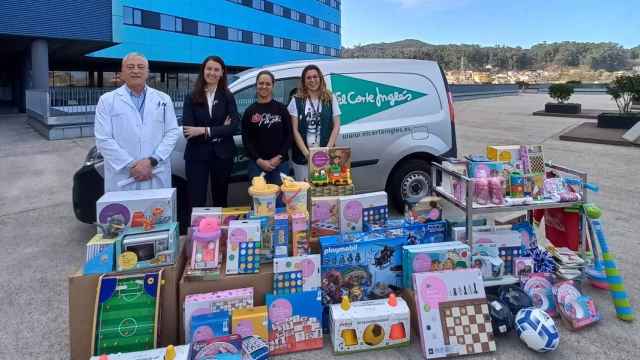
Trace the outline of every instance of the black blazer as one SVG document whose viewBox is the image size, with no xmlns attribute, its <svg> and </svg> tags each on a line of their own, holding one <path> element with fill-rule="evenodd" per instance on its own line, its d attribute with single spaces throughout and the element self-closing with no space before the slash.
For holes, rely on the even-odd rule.
<svg viewBox="0 0 640 360">
<path fill-rule="evenodd" d="M 209 116 L 208 104 L 205 97 L 205 104 L 194 103 L 191 95 L 185 97 L 183 108 L 183 126 L 209 127 L 211 137 L 207 139 L 204 135 L 197 137 L 188 140 L 184 155 L 184 159 L 203 160 L 209 159 L 212 145 L 217 156 L 221 158 L 228 158 L 233 157 L 236 153 L 236 147 L 232 136 L 238 132 L 240 120 L 235 100 L 231 92 L 218 89 L 214 97 L 213 116 Z M 228 115 L 232 122 L 228 125 L 223 125 Z"/>
</svg>

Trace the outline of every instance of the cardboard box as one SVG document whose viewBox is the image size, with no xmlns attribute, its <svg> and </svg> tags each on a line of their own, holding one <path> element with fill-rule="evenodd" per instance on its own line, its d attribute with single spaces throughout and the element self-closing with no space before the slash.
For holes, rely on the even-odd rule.
<svg viewBox="0 0 640 360">
<path fill-rule="evenodd" d="M 488 159 L 493 161 L 497 161 L 509 163 L 514 163 L 520 160 L 520 145 L 489 145 L 486 150 L 486 154 Z"/>
<path fill-rule="evenodd" d="M 110 218 L 117 216 L 128 226 L 135 227 L 143 226 L 145 220 L 155 224 L 171 223 L 178 221 L 176 207 L 176 189 L 170 188 L 164 189 L 156 189 L 125 191 L 107 192 L 97 201 L 96 206 L 97 221 L 101 224 L 108 224 Z"/>
<path fill-rule="evenodd" d="M 272 293 L 273 287 L 273 268 L 272 264 L 265 264 L 260 267 L 260 272 L 253 274 L 227 275 L 224 263 L 220 270 L 220 277 L 216 280 L 190 281 L 183 276 L 179 283 L 179 291 L 178 295 L 179 303 L 179 307 L 177 312 L 179 315 L 179 327 L 178 331 L 179 339 L 179 344 L 184 344 L 184 312 L 182 311 L 185 298 L 187 295 L 234 289 L 250 287 L 254 288 L 254 306 L 265 305 L 265 294 Z"/>
<path fill-rule="evenodd" d="M 86 276 L 82 275 L 82 269 L 68 277 L 69 332 L 70 354 L 72 360 L 80 359 L 85 360 L 92 356 L 91 342 L 91 338 L 98 282 L 100 275 L 92 275 Z M 181 237 L 180 255 L 174 265 L 163 268 L 163 285 L 161 289 L 160 318 L 158 333 L 158 345 L 163 346 L 174 345 L 178 344 L 178 327 L 179 313 L 177 293 L 178 289 L 178 283 L 181 279 L 186 259 L 184 245 L 187 237 Z M 151 269 L 136 271 L 141 274 Z"/>
</svg>

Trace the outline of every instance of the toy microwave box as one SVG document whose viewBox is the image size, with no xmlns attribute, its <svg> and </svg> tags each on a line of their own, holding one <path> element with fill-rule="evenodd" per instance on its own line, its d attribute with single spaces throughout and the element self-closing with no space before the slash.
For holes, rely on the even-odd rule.
<svg viewBox="0 0 640 360">
<path fill-rule="evenodd" d="M 458 241 L 430 244 L 410 245 L 404 246 L 402 252 L 403 283 L 405 288 L 412 288 L 412 274 L 417 273 L 435 271 L 461 269 L 469 268 L 471 255 L 469 246 Z"/>
<path fill-rule="evenodd" d="M 339 201 L 340 229 L 342 233 L 363 231 L 367 231 L 383 227 L 388 219 L 388 200 L 386 191 L 376 192 L 345 196 L 340 196 Z"/>
<path fill-rule="evenodd" d="M 330 305 L 330 336 L 332 340 L 334 354 L 340 354 L 361 351 L 403 346 L 410 344 L 410 311 L 404 299 L 392 295 L 387 299 L 351 302 L 346 298 L 339 304 Z"/>
<path fill-rule="evenodd" d="M 83 272 L 84 275 L 108 273 L 114 271 L 115 261 L 115 244 L 118 238 L 104 239 L 102 234 L 96 234 L 86 245 L 86 257 Z"/>
<path fill-rule="evenodd" d="M 176 202 L 176 190 L 172 188 L 160 189 L 138 190 L 127 191 L 107 192 L 96 202 L 96 214 L 98 223 L 103 224 L 108 224 L 114 222 L 118 222 L 130 227 L 142 227 L 146 224 L 166 224 L 178 221 L 177 217 Z"/>
<path fill-rule="evenodd" d="M 402 236 L 392 237 L 386 237 L 384 233 L 379 232 L 361 233 L 363 232 L 322 237 L 320 239 L 322 266 L 321 270 L 323 303 L 328 304 L 340 303 L 343 295 L 348 295 L 352 301 L 367 300 L 385 298 L 391 293 L 402 288 L 402 246 L 406 244 L 407 238 Z"/>
<path fill-rule="evenodd" d="M 191 318 L 198 315 L 215 313 L 221 311 L 225 311 L 229 313 L 236 309 L 249 308 L 253 307 L 253 288 L 242 288 L 230 290 L 190 295 L 186 296 L 183 304 L 184 316 L 185 342 L 191 342 Z"/>
<path fill-rule="evenodd" d="M 251 273 L 255 273 L 259 272 L 260 266 L 260 254 L 259 252 L 261 239 L 260 220 L 232 220 L 229 225 L 228 232 L 228 242 L 226 252 L 226 274 Z"/>
<path fill-rule="evenodd" d="M 145 231 L 139 228 L 130 228 L 125 230 L 118 238 L 116 242 L 116 270 L 121 271 L 171 265 L 174 264 L 178 255 L 179 235 L 178 223 L 156 225 L 152 230 Z"/>
</svg>

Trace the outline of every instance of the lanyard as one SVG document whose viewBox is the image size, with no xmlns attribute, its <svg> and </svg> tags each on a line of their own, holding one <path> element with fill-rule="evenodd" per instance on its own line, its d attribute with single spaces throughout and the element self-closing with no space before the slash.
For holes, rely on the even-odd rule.
<svg viewBox="0 0 640 360">
<path fill-rule="evenodd" d="M 140 114 L 142 117 L 142 112 L 144 108 L 144 106 L 146 99 L 146 91 L 143 91 L 142 101 L 140 103 L 137 107 Z"/>
<path fill-rule="evenodd" d="M 311 106 L 313 114 L 316 115 L 317 115 L 320 113 L 320 109 L 321 103 L 320 99 L 318 99 L 317 104 L 317 106 L 315 105 L 311 98 L 309 98 L 309 102 Z"/>
</svg>

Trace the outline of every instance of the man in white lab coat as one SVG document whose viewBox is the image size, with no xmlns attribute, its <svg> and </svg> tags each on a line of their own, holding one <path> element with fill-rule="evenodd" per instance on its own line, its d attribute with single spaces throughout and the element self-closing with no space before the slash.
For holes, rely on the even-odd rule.
<svg viewBox="0 0 640 360">
<path fill-rule="evenodd" d="M 171 99 L 167 94 L 149 87 L 145 84 L 149 74 L 148 60 L 142 55 L 137 53 L 130 53 L 123 59 L 121 77 L 126 84 L 101 96 L 96 107 L 94 130 L 97 148 L 104 158 L 104 176 L 105 192 L 131 190 L 136 190 L 171 187 L 171 174 L 170 155 L 177 141 L 179 133 L 174 107 Z"/>
</svg>

